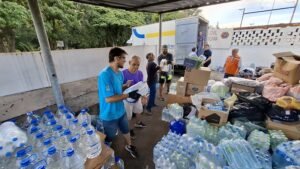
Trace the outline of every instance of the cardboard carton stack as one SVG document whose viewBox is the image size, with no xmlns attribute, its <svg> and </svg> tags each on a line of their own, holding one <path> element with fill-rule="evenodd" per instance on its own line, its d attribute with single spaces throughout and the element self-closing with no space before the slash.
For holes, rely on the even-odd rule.
<svg viewBox="0 0 300 169">
<path fill-rule="evenodd" d="M 210 77 L 211 70 L 210 69 L 205 67 L 202 67 L 198 69 L 186 70 L 184 76 L 179 79 L 177 83 L 177 95 L 184 96 L 189 96 L 203 91 L 205 86 L 206 86 Z"/>
</svg>

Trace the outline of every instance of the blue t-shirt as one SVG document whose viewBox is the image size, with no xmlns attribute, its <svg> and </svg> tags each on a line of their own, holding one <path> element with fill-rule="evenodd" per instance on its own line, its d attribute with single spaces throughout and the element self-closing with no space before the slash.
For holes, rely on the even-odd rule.
<svg viewBox="0 0 300 169">
<path fill-rule="evenodd" d="M 123 80 L 123 75 L 121 71 L 118 71 L 117 73 L 113 71 L 111 67 L 108 66 L 99 73 L 98 78 L 98 91 L 100 102 L 99 101 L 100 109 L 100 119 L 107 121 L 109 121 L 117 119 L 124 115 L 125 111 L 124 105 L 122 100 L 117 102 L 109 103 L 107 103 L 105 99 L 112 96 L 117 95 L 121 95 L 123 91 L 122 92 Z"/>
</svg>

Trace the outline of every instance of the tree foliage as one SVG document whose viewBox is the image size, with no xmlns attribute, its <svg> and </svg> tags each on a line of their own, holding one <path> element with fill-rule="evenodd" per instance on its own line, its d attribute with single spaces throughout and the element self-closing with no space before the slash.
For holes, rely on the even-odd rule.
<svg viewBox="0 0 300 169">
<path fill-rule="evenodd" d="M 53 50 L 57 49 L 57 41 L 63 41 L 65 45 L 65 48 L 90 48 L 126 45 L 126 41 L 130 38 L 131 32 L 131 27 L 157 22 L 158 20 L 158 15 L 154 14 L 128 11 L 88 5 L 76 3 L 66 0 L 40 0 L 39 3 L 48 37 L 51 48 Z M 39 46 L 32 21 L 30 12 L 27 4 L 27 0 L 0 0 L 0 52 L 14 52 L 15 50 L 26 51 L 38 50 Z M 164 14 L 163 21 L 181 18 L 193 15 L 193 12 L 198 10 L 187 10 L 185 11 L 175 12 Z"/>
</svg>

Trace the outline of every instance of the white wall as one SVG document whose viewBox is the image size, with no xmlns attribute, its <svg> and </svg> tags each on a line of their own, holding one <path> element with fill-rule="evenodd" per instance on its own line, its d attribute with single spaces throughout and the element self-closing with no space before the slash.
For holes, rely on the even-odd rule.
<svg viewBox="0 0 300 169">
<path fill-rule="evenodd" d="M 296 47 L 274 47 L 254 46 L 248 46 L 236 47 L 234 46 L 228 49 L 215 49 L 213 48 L 211 49 L 213 54 L 211 66 L 213 68 L 224 65 L 226 57 L 230 55 L 231 55 L 231 51 L 234 47 L 239 49 L 239 53 L 242 59 L 242 67 L 246 67 L 253 63 L 257 66 L 263 66 L 270 67 L 271 63 L 275 61 L 275 56 L 274 58 L 273 53 L 283 52 L 290 51 L 295 53 L 296 54 L 300 54 L 300 48 Z"/>
<path fill-rule="evenodd" d="M 51 86 L 49 80 L 44 63 L 43 59 L 40 52 L 25 52 L 23 53 L 0 53 L 0 96 L 4 96 L 18 93 Z M 60 83 L 70 82 L 97 76 L 100 70 L 108 65 L 108 53 L 111 48 L 96 48 L 94 49 L 63 50 L 59 51 L 52 51 L 53 58 L 58 77 Z M 140 68 L 143 72 L 146 79 L 146 67 L 147 61 L 145 57 L 148 52 L 157 53 L 157 46 L 132 46 L 130 47 L 122 47 L 128 54 L 127 62 L 131 56 L 136 55 L 140 56 L 142 59 Z M 128 61 L 124 67 L 128 67 Z"/>
</svg>

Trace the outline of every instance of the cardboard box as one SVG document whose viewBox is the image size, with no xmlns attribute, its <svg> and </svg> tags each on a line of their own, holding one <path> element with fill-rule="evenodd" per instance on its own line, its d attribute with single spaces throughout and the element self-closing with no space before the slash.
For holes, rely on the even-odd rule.
<svg viewBox="0 0 300 169">
<path fill-rule="evenodd" d="M 255 92 L 256 88 L 255 87 L 251 87 L 247 86 L 234 83 L 232 83 L 231 87 L 231 91 L 232 93 L 247 92 L 251 92 L 251 93 Z"/>
<path fill-rule="evenodd" d="M 187 83 L 186 94 L 188 96 L 193 95 L 199 93 L 203 91 L 205 86 L 203 86 L 196 84 Z"/>
<path fill-rule="evenodd" d="M 276 130 L 280 130 L 290 139 L 299 140 L 300 138 L 300 122 L 292 122 L 294 123 L 282 122 L 273 121 L 269 118 L 267 118 L 266 123 L 266 128 L 269 129 Z"/>
<path fill-rule="evenodd" d="M 198 110 L 198 118 L 204 119 L 208 122 L 212 124 L 217 126 L 221 126 L 227 123 L 228 119 L 228 115 L 229 115 L 230 108 L 228 108 L 228 110 L 226 112 L 222 111 L 210 110 L 202 106 L 200 110 Z M 204 101 L 203 99 L 203 104 L 210 103 L 214 103 L 215 101 L 216 100 L 206 99 Z"/>
<path fill-rule="evenodd" d="M 181 77 L 177 82 L 176 90 L 176 94 L 180 96 L 185 96 L 186 94 L 187 84 L 184 80 L 184 77 Z"/>
<path fill-rule="evenodd" d="M 201 86 L 206 86 L 210 77 L 211 70 L 210 69 L 205 67 L 201 67 L 200 69 L 193 69 L 189 71 L 187 69 L 185 72 L 184 78 L 185 82 L 193 84 L 197 84 Z"/>
<path fill-rule="evenodd" d="M 191 98 L 189 97 L 176 95 L 170 94 L 167 95 L 166 103 L 169 104 L 177 103 L 179 104 L 188 103 L 192 103 Z"/>
<path fill-rule="evenodd" d="M 279 78 L 283 80 L 288 83 L 293 85 L 298 83 L 300 79 L 300 56 L 295 54 L 291 52 L 280 52 L 282 53 L 277 53 L 273 54 L 276 58 L 276 60 L 274 70 L 274 75 Z"/>
</svg>

